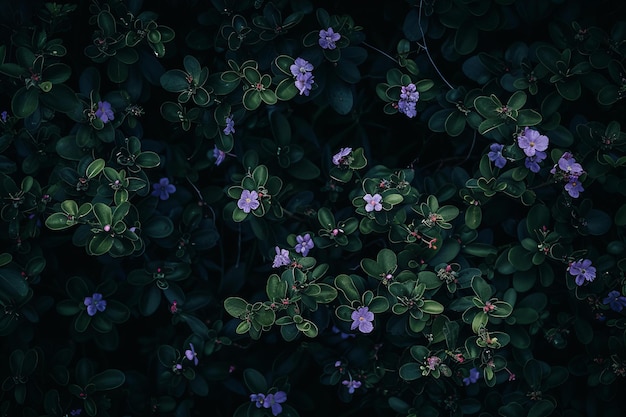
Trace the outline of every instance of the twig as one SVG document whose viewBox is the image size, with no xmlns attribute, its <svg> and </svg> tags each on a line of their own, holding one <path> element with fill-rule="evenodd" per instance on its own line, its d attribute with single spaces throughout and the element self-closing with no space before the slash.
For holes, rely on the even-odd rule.
<svg viewBox="0 0 626 417">
<path fill-rule="evenodd" d="M 450 89 L 455 89 L 446 79 L 438 68 L 433 59 L 426 44 L 426 37 L 422 27 L 421 23 L 423 4 L 424 0 L 420 0 L 420 8 L 418 18 L 418 26 L 420 30 L 423 40 L 423 46 L 418 41 L 418 45 L 423 48 L 426 53 L 429 60 L 437 73 L 442 80 Z"/>
</svg>

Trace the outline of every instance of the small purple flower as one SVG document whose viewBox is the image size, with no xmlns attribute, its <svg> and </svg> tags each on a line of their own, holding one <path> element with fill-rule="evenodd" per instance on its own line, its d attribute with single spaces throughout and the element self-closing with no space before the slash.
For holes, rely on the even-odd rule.
<svg viewBox="0 0 626 417">
<path fill-rule="evenodd" d="M 419 100 L 419 96 L 420 98 L 419 92 L 417 92 L 415 84 L 411 83 L 407 84 L 409 85 L 403 86 L 401 88 L 401 92 L 400 96 L 401 100 L 405 100 L 411 102 L 416 102 Z"/>
<path fill-rule="evenodd" d="M 318 42 L 320 46 L 324 49 L 329 49 L 331 50 L 336 48 L 336 43 L 341 37 L 340 33 L 335 33 L 332 27 L 330 27 L 326 30 L 319 30 L 319 38 Z"/>
<path fill-rule="evenodd" d="M 223 132 L 225 135 L 229 135 L 233 133 L 235 133 L 234 125 L 234 121 L 231 114 L 225 119 L 226 126 L 223 130 Z"/>
<path fill-rule="evenodd" d="M 377 193 L 372 196 L 372 195 L 368 193 L 362 198 L 366 201 L 365 210 L 366 212 L 379 211 L 383 210 L 382 209 L 382 205 L 381 203 L 382 197 L 381 195 Z"/>
<path fill-rule="evenodd" d="M 414 102 L 404 100 L 400 100 L 398 103 L 398 111 L 401 113 L 405 114 L 407 117 L 412 118 L 416 116 L 417 114 L 416 107 L 416 103 Z"/>
<path fill-rule="evenodd" d="M 569 182 L 565 185 L 565 189 L 572 198 L 578 198 L 580 194 L 580 193 L 584 191 L 584 189 L 581 184 L 577 177 L 573 176 L 569 178 Z"/>
<path fill-rule="evenodd" d="M 533 156 L 527 156 L 525 159 L 525 165 L 530 171 L 534 173 L 538 173 L 539 172 L 541 168 L 540 169 L 539 163 L 543 161 L 546 157 L 546 153 L 541 151 L 536 151 L 535 155 Z"/>
<path fill-rule="evenodd" d="M 314 77 L 312 73 L 306 71 L 306 73 L 298 75 L 295 82 L 295 85 L 298 89 L 300 95 L 308 96 L 311 89 L 314 81 Z"/>
<path fill-rule="evenodd" d="M 70 415 L 73 416 L 80 416 L 82 412 L 82 409 L 78 408 L 80 409 L 74 409 L 70 411 Z"/>
<path fill-rule="evenodd" d="M 114 120 L 114 114 L 110 103 L 106 101 L 99 101 L 97 105 L 97 109 L 94 115 L 99 118 L 103 123 L 107 123 L 112 120 Z"/>
<path fill-rule="evenodd" d="M 370 312 L 367 306 L 363 306 L 352 312 L 351 317 L 353 321 L 351 326 L 351 330 L 355 330 L 357 328 L 363 333 L 368 333 L 372 332 L 373 328 L 372 322 L 374 319 L 374 313 Z"/>
<path fill-rule="evenodd" d="M 581 260 L 574 262 L 570 264 L 568 270 L 571 275 L 575 277 L 575 281 L 578 286 L 583 285 L 585 281 L 591 282 L 595 280 L 596 274 L 596 268 L 592 266 L 592 261 L 588 259 Z"/>
<path fill-rule="evenodd" d="M 176 187 L 170 183 L 168 178 L 165 177 L 160 179 L 158 183 L 153 183 L 153 190 L 151 194 L 153 196 L 158 197 L 162 200 L 166 200 L 169 199 L 170 195 L 176 191 Z"/>
<path fill-rule="evenodd" d="M 314 69 L 313 65 L 304 59 L 299 57 L 298 57 L 290 67 L 291 74 L 295 77 L 297 77 L 304 74 L 309 73 Z"/>
<path fill-rule="evenodd" d="M 436 356 L 431 356 L 426 359 L 426 362 L 428 369 L 433 370 L 434 370 L 438 367 L 441 362 L 441 358 L 440 358 Z"/>
<path fill-rule="evenodd" d="M 101 297 L 103 297 L 101 293 L 93 293 L 91 297 L 87 296 L 84 300 L 84 305 L 87 306 L 87 312 L 89 316 L 94 316 L 98 312 L 104 312 L 106 308 L 107 302 Z"/>
<path fill-rule="evenodd" d="M 348 157 L 352 151 L 352 147 L 347 147 L 345 148 L 340 148 L 340 151 L 332 157 L 332 161 L 334 165 L 339 166 L 346 164 Z"/>
<path fill-rule="evenodd" d="M 190 361 L 193 361 L 195 366 L 197 366 L 199 361 L 197 357 L 197 353 L 195 351 L 194 345 L 190 342 L 189 345 L 190 349 L 186 350 L 185 353 L 186 358 Z"/>
<path fill-rule="evenodd" d="M 224 161 L 226 157 L 226 153 L 223 151 L 217 148 L 217 146 L 214 146 L 213 152 L 213 156 L 215 160 L 215 165 L 218 166 Z"/>
<path fill-rule="evenodd" d="M 576 161 L 570 152 L 565 152 L 558 161 L 558 165 L 559 169 L 569 177 L 573 176 L 578 177 L 584 173 L 582 166 L 578 163 Z"/>
<path fill-rule="evenodd" d="M 263 402 L 263 408 L 271 408 L 272 414 L 277 417 L 282 411 L 282 407 L 280 404 L 285 402 L 287 399 L 286 393 L 282 391 L 279 391 L 274 394 L 268 394 L 265 398 Z"/>
<path fill-rule="evenodd" d="M 8 112 L 6 111 L 2 111 L 0 114 L 0 120 L 4 123 L 6 123 L 8 119 Z"/>
<path fill-rule="evenodd" d="M 518 138 L 518 145 L 524 152 L 528 156 L 534 156 L 537 151 L 544 151 L 548 148 L 549 140 L 547 136 L 541 134 L 536 130 L 525 127 L 524 131 Z"/>
<path fill-rule="evenodd" d="M 258 198 L 258 193 L 253 190 L 243 190 L 240 198 L 238 201 L 238 207 L 246 213 L 250 213 L 251 210 L 257 209 L 260 205 Z"/>
<path fill-rule="evenodd" d="M 257 404 L 255 404 L 257 408 L 261 408 L 263 405 L 265 401 L 265 395 L 261 393 L 257 394 L 251 394 L 250 396 L 250 400 L 251 402 L 255 402 Z"/>
<path fill-rule="evenodd" d="M 349 394 L 353 394 L 362 384 L 360 381 L 356 380 L 343 380 L 341 384 L 345 386 L 348 388 L 348 392 Z"/>
<path fill-rule="evenodd" d="M 603 301 L 603 304 L 608 304 L 611 309 L 617 312 L 621 312 L 626 305 L 626 297 L 622 296 L 618 291 L 612 290 L 614 291 L 609 292 L 607 296 Z"/>
<path fill-rule="evenodd" d="M 506 165 L 507 161 L 505 157 L 503 157 L 502 152 L 504 145 L 496 143 L 490 144 L 490 152 L 488 153 L 488 157 L 490 161 L 494 162 L 494 165 L 499 168 L 503 168 Z"/>
<path fill-rule="evenodd" d="M 277 268 L 282 266 L 286 266 L 290 264 L 291 262 L 289 255 L 289 252 L 285 249 L 280 249 L 277 245 L 275 248 L 276 253 L 272 266 L 273 268 Z"/>
<path fill-rule="evenodd" d="M 314 248 L 314 243 L 309 233 L 308 233 L 303 236 L 299 235 L 296 237 L 297 243 L 295 247 L 295 251 L 305 257 L 308 255 L 310 249 Z"/>
<path fill-rule="evenodd" d="M 464 385 L 469 386 L 469 385 L 477 382 L 480 377 L 481 373 L 480 372 L 477 368 L 472 368 L 469 372 L 469 376 L 465 378 L 463 378 L 463 381 Z"/>
</svg>

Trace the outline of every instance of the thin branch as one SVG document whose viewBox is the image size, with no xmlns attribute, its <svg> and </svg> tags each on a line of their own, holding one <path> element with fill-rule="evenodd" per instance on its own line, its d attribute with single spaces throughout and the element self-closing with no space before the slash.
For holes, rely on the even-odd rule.
<svg viewBox="0 0 626 417">
<path fill-rule="evenodd" d="M 423 40 L 423 45 L 418 43 L 419 46 L 424 49 L 426 53 L 429 60 L 437 73 L 442 80 L 450 89 L 455 89 L 446 79 L 438 68 L 433 59 L 426 44 L 426 37 L 422 27 L 421 20 L 422 17 L 423 3 L 424 0 L 420 0 L 420 8 L 418 18 L 418 26 L 420 30 Z"/>
<path fill-rule="evenodd" d="M 394 63 L 399 64 L 398 60 L 394 58 L 390 55 L 383 51 L 363 41 L 362 44 L 374 50 L 393 61 Z"/>
</svg>

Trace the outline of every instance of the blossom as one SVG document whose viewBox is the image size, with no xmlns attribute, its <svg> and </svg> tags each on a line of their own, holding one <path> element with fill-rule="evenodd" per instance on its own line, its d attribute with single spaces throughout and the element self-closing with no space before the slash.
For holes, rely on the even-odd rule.
<svg viewBox="0 0 626 417">
<path fill-rule="evenodd" d="M 290 70 L 293 76 L 296 77 L 311 72 L 314 68 L 312 64 L 302 58 L 298 57 L 290 67 Z"/>
<path fill-rule="evenodd" d="M 496 143 L 490 144 L 490 152 L 488 153 L 488 157 L 490 161 L 494 162 L 494 165 L 499 168 L 503 168 L 507 162 L 506 158 L 503 157 L 502 152 L 504 145 Z"/>
<path fill-rule="evenodd" d="M 342 36 L 338 33 L 335 33 L 332 27 L 330 27 L 326 30 L 319 30 L 319 38 L 318 42 L 320 46 L 324 49 L 329 49 L 331 50 L 336 48 L 335 42 L 339 40 Z"/>
<path fill-rule="evenodd" d="M 431 370 L 435 370 L 437 366 L 441 363 L 441 358 L 440 358 L 436 356 L 431 356 L 426 359 L 427 367 Z"/>
<path fill-rule="evenodd" d="M 213 156 L 215 159 L 215 165 L 218 166 L 224 161 L 226 157 L 226 153 L 215 146 L 214 147 L 213 152 Z"/>
<path fill-rule="evenodd" d="M 537 131 L 533 129 L 526 127 L 523 132 L 518 138 L 518 145 L 524 152 L 528 156 L 534 156 L 537 151 L 545 151 L 548 147 L 549 140 L 547 136 L 541 134 Z"/>
<path fill-rule="evenodd" d="M 223 132 L 225 135 L 229 135 L 230 134 L 235 133 L 234 125 L 234 121 L 231 114 L 225 119 L 226 126 L 223 130 Z"/>
<path fill-rule="evenodd" d="M 372 196 L 372 195 L 368 193 L 363 198 L 367 204 L 366 204 L 365 208 L 366 212 L 379 211 L 383 210 L 382 209 L 382 205 L 381 203 L 382 197 L 381 195 L 377 193 Z"/>
<path fill-rule="evenodd" d="M 300 95 L 308 96 L 312 86 L 314 80 L 314 76 L 310 72 L 306 72 L 306 73 L 298 75 L 295 82 L 295 85 L 298 89 Z"/>
<path fill-rule="evenodd" d="M 280 249 L 277 245 L 275 248 L 276 253 L 272 266 L 273 268 L 277 268 L 281 266 L 285 266 L 290 264 L 290 260 L 289 253 L 286 249 Z"/>
<path fill-rule="evenodd" d="M 171 196 L 169 195 L 176 191 L 176 187 L 170 183 L 168 178 L 165 177 L 160 179 L 158 183 L 153 183 L 153 190 L 151 195 L 157 197 L 157 196 L 162 200 L 166 200 Z"/>
<path fill-rule="evenodd" d="M 348 388 L 348 392 L 349 394 L 353 394 L 362 384 L 360 381 L 356 380 L 343 380 L 341 384 L 345 386 Z"/>
<path fill-rule="evenodd" d="M 584 173 L 582 166 L 578 163 L 577 163 L 575 159 L 570 152 L 565 152 L 559 160 L 557 164 L 560 170 L 562 171 L 569 177 L 573 176 L 578 177 Z"/>
<path fill-rule="evenodd" d="M 417 114 L 416 108 L 416 104 L 417 103 L 404 100 L 400 100 L 398 103 L 398 110 L 402 113 L 406 115 L 407 117 L 412 118 L 416 116 Z"/>
<path fill-rule="evenodd" d="M 94 316 L 98 312 L 104 312 L 107 304 L 106 300 L 103 300 L 103 295 L 100 293 L 93 293 L 91 297 L 87 296 L 84 300 L 84 305 L 87 306 L 87 312 L 89 316 Z"/>
<path fill-rule="evenodd" d="M 283 391 L 279 391 L 274 394 L 268 394 L 265 398 L 263 402 L 263 408 L 271 408 L 272 414 L 277 417 L 282 411 L 282 407 L 280 404 L 285 402 L 287 399 L 287 394 Z"/>
<path fill-rule="evenodd" d="M 238 207 L 246 213 L 250 213 L 251 210 L 255 210 L 259 207 L 260 203 L 258 199 L 258 193 L 253 190 L 243 190 L 240 198 L 238 201 Z"/>
<path fill-rule="evenodd" d="M 265 395 L 261 393 L 257 394 L 251 394 L 250 396 L 250 400 L 251 402 L 255 402 L 257 404 L 255 404 L 257 408 L 261 408 L 263 405 L 265 401 Z"/>
<path fill-rule="evenodd" d="M 3 121 L 1 122 L 6 123 L 8 119 L 8 112 L 6 111 L 2 111 L 0 114 L 0 121 Z"/>
<path fill-rule="evenodd" d="M 477 382 L 480 377 L 480 371 L 476 368 L 472 368 L 469 372 L 469 376 L 465 378 L 463 378 L 463 381 L 464 385 L 469 386 L 469 385 Z"/>
<path fill-rule="evenodd" d="M 303 236 L 299 235 L 296 237 L 297 243 L 294 249 L 298 253 L 305 257 L 308 255 L 310 249 L 314 248 L 314 243 L 311 237 L 308 233 Z"/>
<path fill-rule="evenodd" d="M 82 409 L 78 408 L 80 409 L 74 409 L 70 411 L 70 415 L 73 416 L 80 416 L 82 412 Z"/>
<path fill-rule="evenodd" d="M 334 165 L 339 166 L 343 164 L 346 164 L 347 156 L 352 152 L 352 148 L 351 147 L 347 147 L 345 148 L 340 148 L 340 151 L 332 157 L 332 161 Z"/>
<path fill-rule="evenodd" d="M 543 161 L 546 157 L 546 153 L 541 151 L 536 151 L 535 155 L 533 156 L 527 156 L 525 159 L 525 165 L 530 171 L 534 173 L 539 173 L 540 169 L 539 163 Z"/>
<path fill-rule="evenodd" d="M 400 100 L 397 102 L 398 107 L 398 111 L 406 115 L 407 117 L 412 118 L 416 116 L 416 104 L 419 99 L 419 92 L 417 92 L 415 84 L 411 83 L 405 86 L 401 86 Z"/>
<path fill-rule="evenodd" d="M 585 191 L 581 184 L 578 180 L 578 178 L 573 176 L 574 177 L 570 177 L 569 182 L 565 185 L 565 189 L 572 198 L 578 198 L 581 192 Z"/>
<path fill-rule="evenodd" d="M 94 115 L 99 118 L 103 123 L 107 123 L 112 120 L 114 120 L 114 114 L 110 103 L 106 101 L 99 101 L 97 105 L 97 109 Z"/>
<path fill-rule="evenodd" d="M 351 331 L 357 328 L 363 333 L 369 333 L 373 330 L 373 326 L 372 322 L 374 319 L 374 313 L 370 312 L 368 307 L 363 306 L 352 312 L 351 317 L 353 321 L 351 327 Z"/>
<path fill-rule="evenodd" d="M 626 297 L 622 296 L 618 291 L 612 290 L 614 291 L 609 292 L 607 296 L 603 301 L 603 304 L 608 304 L 611 309 L 619 313 L 626 305 Z"/>
<path fill-rule="evenodd" d="M 592 266 L 592 261 L 588 259 L 581 260 L 574 262 L 570 264 L 568 270 L 571 275 L 575 277 L 575 281 L 578 286 L 581 286 L 586 281 L 592 282 L 596 276 L 596 268 Z"/>
<path fill-rule="evenodd" d="M 198 362 L 197 354 L 195 351 L 194 345 L 191 343 L 189 343 L 190 349 L 186 350 L 185 353 L 186 358 L 190 361 L 193 361 L 195 366 L 197 366 L 199 361 Z"/>
</svg>

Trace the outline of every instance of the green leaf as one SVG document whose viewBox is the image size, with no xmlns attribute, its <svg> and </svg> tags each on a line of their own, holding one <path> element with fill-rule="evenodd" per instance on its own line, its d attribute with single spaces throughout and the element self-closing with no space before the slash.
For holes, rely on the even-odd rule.
<svg viewBox="0 0 626 417">
<path fill-rule="evenodd" d="M 359 301 L 360 299 L 360 294 L 355 285 L 351 277 L 345 274 L 341 274 L 336 277 L 334 281 L 335 285 L 344 295 L 350 302 Z"/>
<path fill-rule="evenodd" d="M 527 417 L 547 417 L 552 416 L 555 408 L 554 404 L 550 401 L 542 399 L 534 403 L 528 412 Z"/>
<path fill-rule="evenodd" d="M 146 236 L 153 238 L 165 238 L 169 236 L 173 233 L 174 229 L 174 225 L 172 221 L 169 217 L 163 216 L 153 216 L 143 227 L 142 232 L 146 234 Z"/>
<path fill-rule="evenodd" d="M 330 230 L 335 228 L 336 226 L 334 215 L 332 213 L 327 207 L 321 207 L 318 211 L 317 216 L 320 224 L 322 228 Z"/>
<path fill-rule="evenodd" d="M 412 381 L 422 377 L 422 372 L 420 368 L 420 364 L 414 362 L 410 362 L 402 365 L 399 370 L 400 377 L 406 381 Z"/>
<path fill-rule="evenodd" d="M 478 276 L 474 276 L 471 282 L 471 286 L 477 296 L 481 301 L 485 302 L 489 300 L 493 292 L 490 286 L 482 277 Z"/>
<path fill-rule="evenodd" d="M 260 372 L 256 370 L 251 368 L 246 368 L 243 372 L 244 381 L 249 391 L 253 393 L 267 393 L 268 388 L 267 383 L 264 376 Z"/>
<path fill-rule="evenodd" d="M 2 268 L 0 271 L 0 286 L 4 291 L 5 293 L 10 295 L 14 297 L 24 297 L 28 292 L 29 287 L 26 281 L 17 270 L 12 269 L 8 268 Z"/>
<path fill-rule="evenodd" d="M 26 87 L 22 87 L 14 94 L 11 103 L 11 109 L 15 117 L 24 118 L 34 113 L 37 109 L 39 101 L 39 91 L 35 88 L 26 89 Z"/>
<path fill-rule="evenodd" d="M 347 83 L 337 79 L 330 79 L 326 89 L 328 102 L 335 111 L 341 115 L 346 115 L 352 110 L 353 104 L 353 96 L 351 88 Z"/>
<path fill-rule="evenodd" d="M 115 369 L 109 369 L 93 376 L 89 381 L 90 384 L 94 384 L 96 392 L 97 391 L 111 390 L 119 387 L 123 385 L 125 381 L 125 375 L 122 371 Z"/>
<path fill-rule="evenodd" d="M 227 313 L 236 318 L 241 318 L 245 316 L 248 310 L 249 303 L 243 299 L 238 297 L 228 297 L 224 302 L 224 307 Z"/>
<path fill-rule="evenodd" d="M 247 110 L 252 111 L 258 108 L 262 100 L 259 92 L 251 88 L 250 88 L 244 92 L 242 103 Z"/>
</svg>

